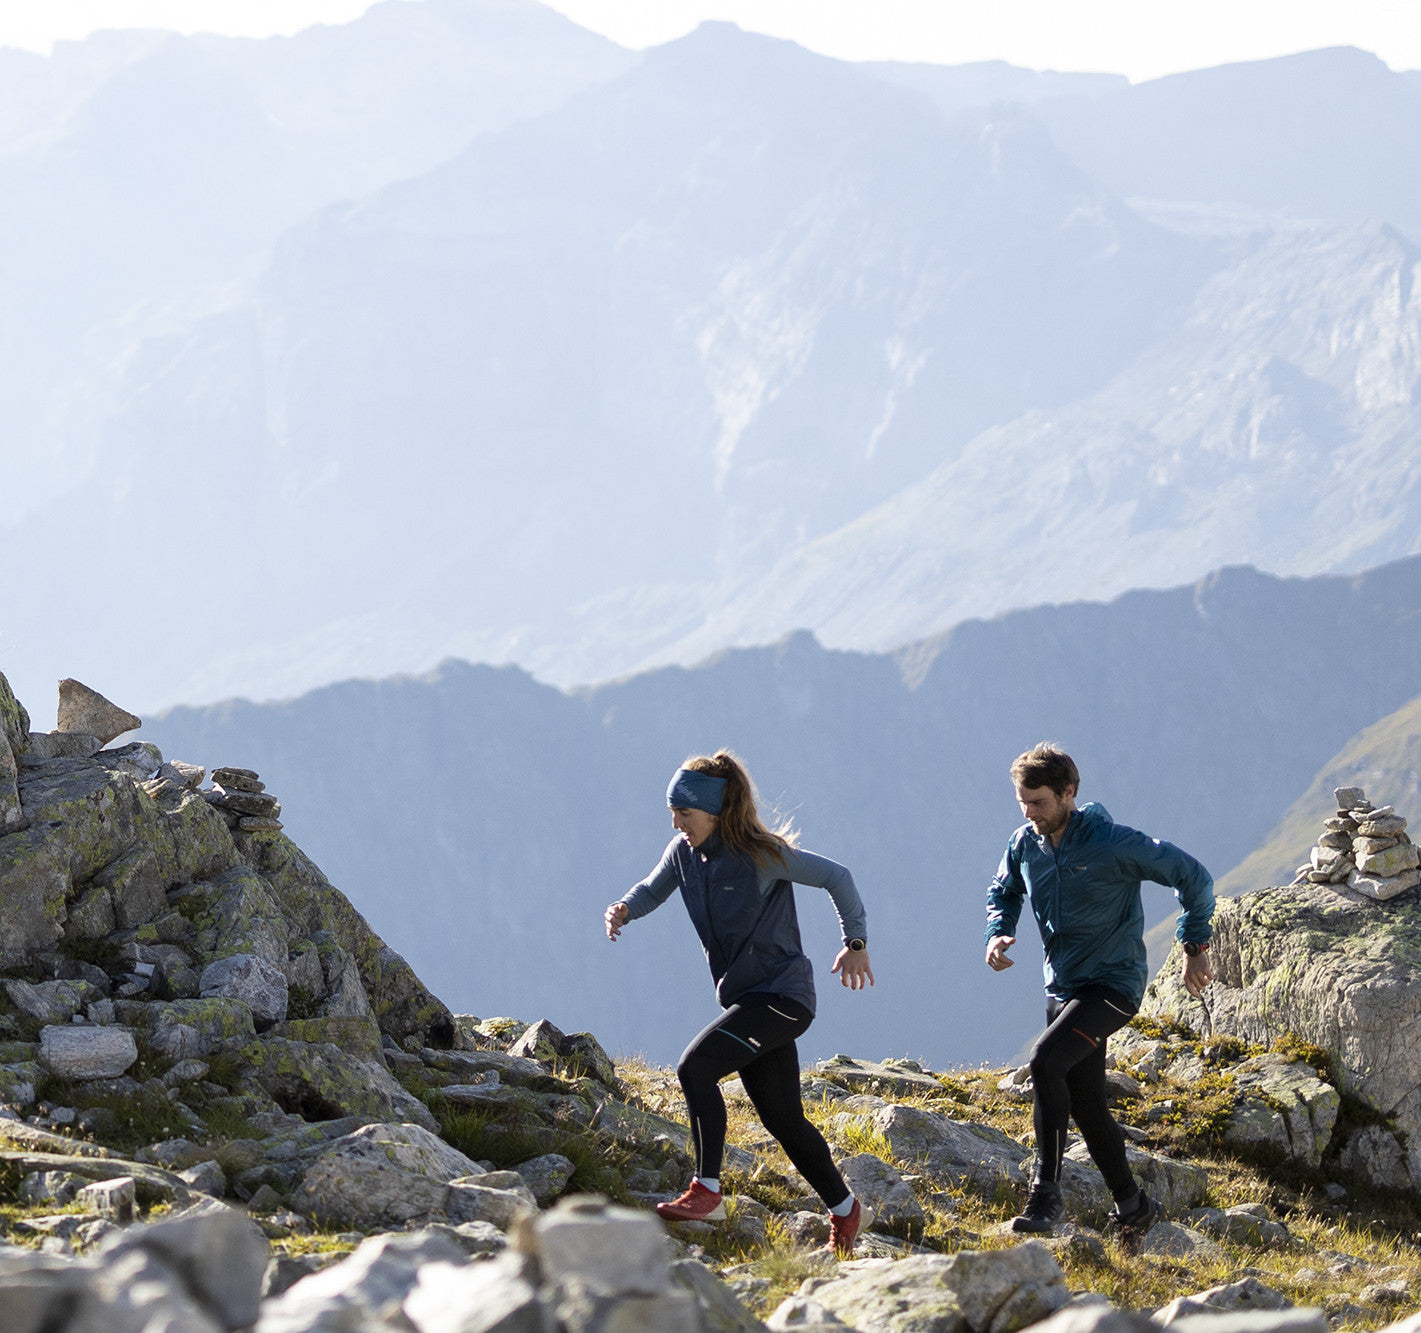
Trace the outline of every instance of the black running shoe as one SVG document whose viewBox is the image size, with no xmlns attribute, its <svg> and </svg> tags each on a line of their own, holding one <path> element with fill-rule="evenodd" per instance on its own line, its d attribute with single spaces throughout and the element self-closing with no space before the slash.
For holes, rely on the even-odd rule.
<svg viewBox="0 0 1421 1333">
<path fill-rule="evenodd" d="M 1157 1222 L 1164 1218 L 1161 1206 L 1141 1189 L 1136 1207 L 1128 1213 L 1122 1213 L 1118 1206 L 1109 1213 L 1106 1224 L 1107 1231 L 1125 1239 L 1139 1239 Z"/>
<path fill-rule="evenodd" d="M 1031 1187 L 1022 1212 L 1011 1221 L 1011 1229 L 1018 1232 L 1035 1233 L 1049 1233 L 1064 1211 L 1064 1206 L 1060 1186 L 1058 1182 L 1034 1182 Z"/>
</svg>

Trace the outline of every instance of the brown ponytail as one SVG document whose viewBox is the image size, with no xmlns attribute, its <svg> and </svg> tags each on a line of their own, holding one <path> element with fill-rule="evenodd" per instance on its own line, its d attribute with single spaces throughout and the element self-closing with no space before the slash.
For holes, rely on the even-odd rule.
<svg viewBox="0 0 1421 1333">
<path fill-rule="evenodd" d="M 785 851 L 797 844 L 797 834 L 788 819 L 772 830 L 765 827 L 758 814 L 755 788 L 746 768 L 732 751 L 721 749 L 711 756 L 700 755 L 687 758 L 681 767 L 724 779 L 726 783 L 717 827 L 720 837 L 730 850 L 750 860 L 760 869 L 783 861 Z"/>
</svg>

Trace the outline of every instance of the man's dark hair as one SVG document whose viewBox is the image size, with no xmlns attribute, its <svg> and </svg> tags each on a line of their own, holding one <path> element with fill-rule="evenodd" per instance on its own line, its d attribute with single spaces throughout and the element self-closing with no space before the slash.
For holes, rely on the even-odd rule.
<svg viewBox="0 0 1421 1333">
<path fill-rule="evenodd" d="M 1029 789 L 1048 787 L 1059 797 L 1064 796 L 1068 788 L 1079 789 L 1079 772 L 1075 763 L 1067 753 L 1054 743 L 1044 742 L 1019 756 L 1013 763 L 1010 771 L 1013 782 L 1018 786 Z"/>
</svg>

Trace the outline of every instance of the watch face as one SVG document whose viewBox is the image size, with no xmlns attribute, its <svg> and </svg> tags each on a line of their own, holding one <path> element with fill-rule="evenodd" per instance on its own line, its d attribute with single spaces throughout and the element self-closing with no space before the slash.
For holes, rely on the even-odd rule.
<svg viewBox="0 0 1421 1333">
<path fill-rule="evenodd" d="M 1186 941 L 1183 946 L 1184 952 L 1191 957 L 1197 956 L 1201 951 L 1199 944 L 1191 941 Z"/>
</svg>

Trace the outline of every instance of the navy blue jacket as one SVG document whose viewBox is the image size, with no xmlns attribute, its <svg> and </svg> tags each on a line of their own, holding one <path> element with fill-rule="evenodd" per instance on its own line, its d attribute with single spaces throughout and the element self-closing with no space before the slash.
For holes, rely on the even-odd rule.
<svg viewBox="0 0 1421 1333">
<path fill-rule="evenodd" d="M 1067 1001 L 1085 985 L 1103 984 L 1128 997 L 1138 1009 L 1148 980 L 1141 885 L 1142 879 L 1173 887 L 1183 909 L 1178 919 L 1176 938 L 1202 943 L 1210 939 L 1214 901 L 1212 877 L 1202 864 L 1177 847 L 1114 822 L 1099 803 L 1089 803 L 1072 814 L 1059 847 L 1037 833 L 1029 823 L 1015 831 L 988 892 L 986 942 L 997 936 L 1014 936 L 1024 897 L 1029 899 L 1043 939 L 1045 988 L 1050 996 Z"/>
<path fill-rule="evenodd" d="M 839 915 L 843 939 L 866 938 L 866 914 L 850 872 L 840 864 L 809 852 L 787 848 L 782 859 L 763 869 L 726 848 L 715 831 L 695 850 L 679 835 L 671 840 L 655 869 L 622 898 L 633 921 L 663 904 L 678 887 L 706 954 L 720 1004 L 727 1009 L 748 993 L 781 994 L 815 1010 L 814 968 L 802 949 L 792 882 L 827 889 Z"/>
</svg>

